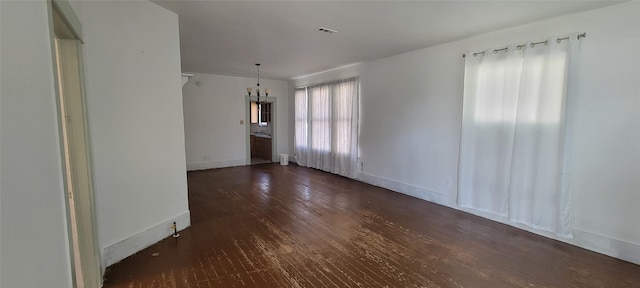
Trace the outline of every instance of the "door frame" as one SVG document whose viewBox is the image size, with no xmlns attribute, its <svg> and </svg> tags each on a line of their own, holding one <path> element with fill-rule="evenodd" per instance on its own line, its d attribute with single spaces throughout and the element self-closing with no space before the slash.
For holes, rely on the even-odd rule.
<svg viewBox="0 0 640 288">
<path fill-rule="evenodd" d="M 65 200 L 65 207 L 70 258 L 72 282 L 73 287 L 84 287 L 88 288 L 101 287 L 105 269 L 99 249 L 94 191 L 92 157 L 88 125 L 88 121 L 84 80 L 84 65 L 82 43 L 82 28 L 79 20 L 67 0 L 54 0 L 47 2 L 50 27 L 51 51 L 54 62 L 53 73 L 54 78 L 58 136 L 60 143 L 61 162 L 63 174 L 61 175 Z M 84 158 L 86 175 L 83 179 L 88 190 L 86 194 L 78 193 L 73 194 L 73 200 L 76 204 L 73 212 L 70 206 L 69 195 L 69 186 L 73 187 L 73 182 L 78 183 L 73 167 L 67 165 L 65 149 L 65 137 L 63 129 L 66 119 L 61 106 L 64 102 L 61 93 L 65 89 L 73 89 L 80 99 L 76 103 L 80 108 L 82 127 L 84 152 L 80 157 Z M 68 84 L 72 88 L 65 88 L 61 81 L 65 81 L 58 72 L 59 55 L 56 50 L 56 43 L 57 39 L 69 40 L 75 42 L 68 44 L 74 46 L 68 57 L 70 62 L 61 59 L 60 66 L 74 67 L 70 71 L 74 84 Z M 74 218 L 76 226 L 83 225 L 82 233 L 74 233 L 72 228 Z M 77 283 L 77 271 L 82 274 L 83 283 Z M 76 251 L 73 244 L 74 238 L 78 239 L 79 250 Z M 80 216 L 79 205 L 83 205 L 82 211 L 86 212 L 85 217 Z M 75 179 L 70 182 L 67 178 L 70 172 Z M 75 254 L 79 254 L 80 264 L 76 263 Z M 71 150 L 68 157 L 73 157 Z M 77 234 L 83 234 L 81 239 Z M 71 213 L 75 213 L 73 219 Z"/>
<path fill-rule="evenodd" d="M 250 137 L 250 125 L 251 107 L 250 102 L 257 102 L 257 96 L 251 95 L 253 96 L 245 95 L 245 118 L 244 122 L 246 123 L 245 131 L 246 161 L 246 165 L 251 165 Z M 267 99 L 262 102 L 271 103 L 271 120 L 270 124 L 272 125 L 272 139 L 271 147 L 272 153 L 271 162 L 278 162 L 273 159 L 279 159 L 275 156 L 277 156 L 277 125 L 277 97 L 264 97 Z M 261 100 L 263 98 L 261 95 Z"/>
</svg>

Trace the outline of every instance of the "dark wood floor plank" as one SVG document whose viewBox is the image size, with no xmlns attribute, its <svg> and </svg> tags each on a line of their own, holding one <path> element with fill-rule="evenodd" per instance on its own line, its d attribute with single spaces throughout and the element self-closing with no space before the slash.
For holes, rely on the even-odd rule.
<svg viewBox="0 0 640 288">
<path fill-rule="evenodd" d="M 260 165 L 188 172 L 189 198 L 192 226 L 182 231 L 179 239 L 168 238 L 108 268 L 105 287 L 399 287 L 640 287 L 640 266 L 602 255 L 459 211 L 335 175 L 293 165 L 264 164 Z"/>
</svg>

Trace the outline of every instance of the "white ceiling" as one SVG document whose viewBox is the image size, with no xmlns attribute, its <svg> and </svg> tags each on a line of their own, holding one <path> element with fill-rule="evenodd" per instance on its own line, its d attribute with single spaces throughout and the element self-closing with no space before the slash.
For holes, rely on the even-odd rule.
<svg viewBox="0 0 640 288">
<path fill-rule="evenodd" d="M 192 1 L 186 0 L 172 1 L 152 0 L 157 4 L 179 14 L 182 71 L 250 77 L 256 77 L 255 63 L 261 63 L 261 77 L 273 79 L 289 79 L 359 62 L 374 60 L 479 34 L 524 24 L 548 18 L 602 7 L 616 3 L 612 1 L 403 1 Z M 320 26 L 339 30 L 335 35 L 316 31 Z"/>
</svg>

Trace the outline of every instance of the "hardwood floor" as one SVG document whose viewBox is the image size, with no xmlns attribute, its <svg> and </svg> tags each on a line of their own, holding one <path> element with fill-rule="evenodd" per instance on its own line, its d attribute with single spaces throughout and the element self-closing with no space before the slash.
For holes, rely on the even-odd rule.
<svg viewBox="0 0 640 288">
<path fill-rule="evenodd" d="M 272 161 L 255 156 L 252 156 L 251 159 L 251 165 L 262 164 L 271 163 Z"/>
<path fill-rule="evenodd" d="M 465 213 L 335 175 L 293 165 L 264 164 L 193 172 L 188 173 L 189 200 L 193 226 L 182 231 L 179 239 L 168 238 L 110 267 L 107 273 L 105 287 L 492 287 L 640 287 L 640 266 L 595 253 Z"/>
</svg>

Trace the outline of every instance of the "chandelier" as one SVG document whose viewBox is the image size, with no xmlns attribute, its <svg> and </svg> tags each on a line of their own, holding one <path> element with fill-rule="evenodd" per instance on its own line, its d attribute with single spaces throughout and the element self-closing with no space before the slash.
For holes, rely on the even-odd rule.
<svg viewBox="0 0 640 288">
<path fill-rule="evenodd" d="M 259 69 L 261 64 L 260 63 L 256 63 L 255 65 L 257 69 L 257 82 L 256 93 L 257 99 L 256 103 L 261 103 L 260 98 L 260 71 Z M 271 90 L 270 88 L 264 88 L 265 99 L 266 98 L 268 98 L 268 96 Z M 246 87 L 246 90 L 249 96 L 250 97 L 252 93 L 253 89 L 252 87 Z"/>
</svg>

